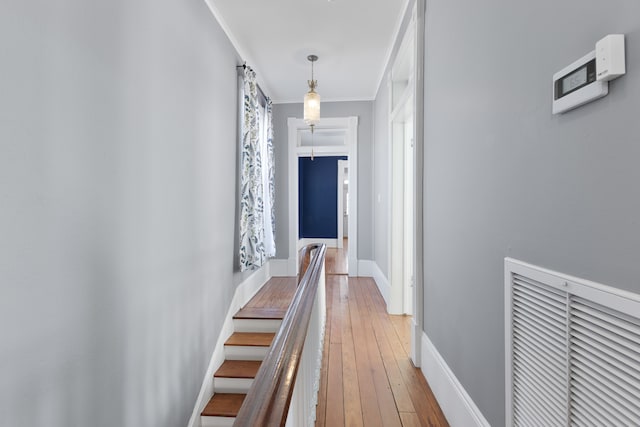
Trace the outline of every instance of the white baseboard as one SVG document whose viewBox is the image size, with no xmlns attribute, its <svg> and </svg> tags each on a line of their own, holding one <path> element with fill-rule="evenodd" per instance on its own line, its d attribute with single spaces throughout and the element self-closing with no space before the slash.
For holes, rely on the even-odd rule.
<svg viewBox="0 0 640 427">
<path fill-rule="evenodd" d="M 201 389 L 195 404 L 193 412 L 187 427 L 201 427 L 201 419 L 200 414 L 212 396 L 214 391 L 213 376 L 215 371 L 221 366 L 224 361 L 224 343 L 234 331 L 233 319 L 233 315 L 254 296 L 257 292 L 272 276 L 270 269 L 271 263 L 275 260 L 272 260 L 253 273 L 238 285 L 227 313 L 215 347 L 207 370 L 202 383 Z"/>
<path fill-rule="evenodd" d="M 468 427 L 472 426 L 483 427 L 491 427 L 462 385 L 458 380 L 427 335 L 423 331 L 422 336 L 422 358 L 421 369 L 431 388 L 441 408 L 451 427 Z"/>
<path fill-rule="evenodd" d="M 358 260 L 358 272 L 360 276 L 371 277 L 373 278 L 375 282 L 388 307 L 389 302 L 390 290 L 390 285 L 387 278 L 383 273 L 376 262 L 371 260 Z"/>
<path fill-rule="evenodd" d="M 375 262 L 371 260 L 357 260 L 357 276 L 364 277 L 374 277 L 374 271 L 376 267 Z"/>
</svg>

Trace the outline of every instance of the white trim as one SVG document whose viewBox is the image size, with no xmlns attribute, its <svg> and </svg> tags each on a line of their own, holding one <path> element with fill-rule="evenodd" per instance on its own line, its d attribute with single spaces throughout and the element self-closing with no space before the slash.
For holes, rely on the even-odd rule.
<svg viewBox="0 0 640 427">
<path fill-rule="evenodd" d="M 246 394 L 249 390 L 254 382 L 254 378 L 239 378 L 219 377 L 215 377 L 214 380 L 214 388 L 217 393 L 242 393 Z"/>
<path fill-rule="evenodd" d="M 357 234 L 358 202 L 358 169 L 357 165 L 358 123 L 358 117 L 322 118 L 315 129 L 346 129 L 346 144 L 341 147 L 314 147 L 315 156 L 344 155 L 348 156 L 349 162 L 349 199 L 350 213 L 348 223 L 349 232 L 348 271 L 351 276 L 357 275 L 357 251 L 358 239 Z M 289 236 L 289 247 L 288 270 L 289 275 L 293 276 L 297 275 L 298 261 L 298 226 L 299 222 L 298 215 L 298 157 L 310 151 L 310 147 L 298 147 L 298 135 L 301 130 L 306 130 L 309 126 L 301 119 L 288 117 L 288 186 L 289 204 L 288 208 Z"/>
<path fill-rule="evenodd" d="M 226 417 L 208 416 L 203 418 L 201 427 L 232 427 L 235 421 L 235 417 Z"/>
<path fill-rule="evenodd" d="M 424 181 L 425 153 L 424 130 L 425 126 L 424 101 L 425 96 L 424 85 L 424 77 L 425 29 L 426 0 L 417 0 L 414 11 L 416 37 L 415 78 L 414 140 L 415 148 L 415 163 L 414 172 L 416 176 L 414 191 L 416 196 L 414 210 L 414 232 L 417 237 L 415 243 L 414 274 L 414 292 L 413 299 L 414 307 L 413 326 L 411 337 L 411 357 L 416 366 L 422 366 L 422 347 L 419 342 L 421 333 L 424 329 L 424 268 L 425 261 L 424 256 L 425 237 L 424 228 Z"/>
<path fill-rule="evenodd" d="M 281 326 L 282 320 L 280 319 L 251 319 L 242 318 L 238 319 L 233 319 L 234 332 L 277 332 Z"/>
<path fill-rule="evenodd" d="M 381 270 L 377 263 L 378 262 L 367 260 L 359 260 L 359 271 L 360 275 L 369 277 L 373 278 L 387 306 L 387 311 L 388 309 L 389 299 L 391 290 L 390 285 L 388 279 Z"/>
<path fill-rule="evenodd" d="M 337 238 L 336 240 L 337 248 L 343 249 L 344 229 L 344 214 L 345 210 L 344 201 L 344 180 L 349 178 L 347 174 L 345 177 L 344 169 L 349 167 L 349 160 L 338 160 L 337 189 L 338 196 L 337 205 Z"/>
<path fill-rule="evenodd" d="M 377 267 L 377 266 L 374 261 L 370 260 L 358 260 L 358 276 L 361 277 L 374 277 L 374 272 Z"/>
<path fill-rule="evenodd" d="M 221 366 L 224 361 L 225 357 L 224 343 L 234 331 L 233 315 L 256 294 L 261 287 L 271 278 L 270 269 L 272 260 L 253 273 L 242 282 L 237 287 L 228 310 L 206 372 L 203 379 L 201 388 L 199 393 L 189 422 L 188 427 L 201 427 L 201 413 L 210 399 L 214 392 L 214 381 L 213 376 L 216 370 Z"/>
<path fill-rule="evenodd" d="M 334 238 L 303 238 L 298 240 L 297 250 L 300 250 L 301 248 L 310 244 L 325 244 L 329 248 L 338 248 L 338 240 Z"/>
<path fill-rule="evenodd" d="M 244 360 L 263 361 L 269 349 L 269 346 L 225 346 L 225 360 Z"/>
<path fill-rule="evenodd" d="M 468 427 L 472 426 L 485 427 L 490 427 L 490 425 L 438 351 L 427 335 L 423 331 L 422 336 L 422 358 L 421 369 L 431 388 L 448 422 L 451 427 Z"/>
<path fill-rule="evenodd" d="M 343 102 L 370 102 L 376 100 L 375 93 L 373 97 L 355 97 L 333 98 L 322 98 L 322 103 Z M 298 99 L 278 99 L 276 100 L 272 100 L 272 104 L 304 104 Z M 377 94 L 377 88 L 376 91 Z"/>
</svg>

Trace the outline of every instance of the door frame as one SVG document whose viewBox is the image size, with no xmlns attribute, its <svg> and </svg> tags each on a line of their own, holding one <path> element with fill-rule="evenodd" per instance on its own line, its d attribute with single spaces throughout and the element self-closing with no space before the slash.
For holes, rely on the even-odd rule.
<svg viewBox="0 0 640 427">
<path fill-rule="evenodd" d="M 424 102 L 425 98 L 424 79 L 425 71 L 424 67 L 425 43 L 425 24 L 426 0 L 416 0 L 414 12 L 416 33 L 415 76 L 414 140 L 415 148 L 414 152 L 416 161 L 414 165 L 415 177 L 415 217 L 414 230 L 416 237 L 414 265 L 414 313 L 411 331 L 411 359 L 416 367 L 420 367 L 422 363 L 422 337 L 424 329 L 424 265 L 426 261 L 424 257 L 424 248 L 426 237 L 424 233 L 424 207 L 425 199 L 424 195 L 425 167 L 424 131 L 425 125 Z"/>
<path fill-rule="evenodd" d="M 321 118 L 319 123 L 315 127 L 316 131 L 324 129 L 339 130 L 345 130 L 345 144 L 341 146 L 313 146 L 314 157 L 333 156 L 347 156 L 349 161 L 348 177 L 349 181 L 349 199 L 350 213 L 348 221 L 349 235 L 348 268 L 348 276 L 358 276 L 357 246 L 358 242 L 357 235 L 358 191 L 357 168 L 358 163 L 357 154 L 357 135 L 358 117 Z M 310 129 L 308 125 L 301 119 L 288 117 L 288 173 L 289 249 L 287 267 L 288 275 L 296 276 L 298 272 L 299 209 L 298 162 L 299 157 L 307 157 L 311 155 L 311 147 L 301 145 L 301 131 Z"/>
<path fill-rule="evenodd" d="M 424 60 L 425 38 L 425 16 L 426 0 L 416 0 L 413 6 L 410 21 L 405 30 L 401 35 L 400 47 L 408 34 L 413 33 L 414 42 L 413 51 L 413 66 L 411 70 L 413 89 L 413 102 L 414 174 L 414 209 L 413 227 L 414 231 L 413 270 L 414 275 L 413 298 L 413 315 L 411 323 L 411 346 L 410 357 L 415 367 L 420 367 L 422 363 L 422 339 L 424 328 L 424 265 L 425 261 L 424 254 L 425 237 L 424 232 L 424 205 L 425 201 L 424 190 L 424 164 L 425 160 L 424 141 Z M 389 116 L 389 200 L 392 200 L 392 181 L 393 167 L 392 163 L 393 135 L 392 87 L 390 78 L 389 96 L 390 101 Z M 389 205 L 389 219 L 388 230 L 389 242 L 388 263 L 390 280 L 392 267 L 391 258 L 392 226 L 392 207 Z M 391 289 L 389 303 L 390 313 L 398 310 L 398 293 L 394 299 L 392 295 L 395 290 Z"/>
<path fill-rule="evenodd" d="M 349 168 L 349 160 L 338 160 L 338 177 L 337 192 L 338 196 L 337 205 L 337 243 L 336 241 L 337 248 L 341 249 L 343 248 L 344 230 L 344 211 L 345 209 L 343 199 L 344 201 L 344 178 L 345 180 L 344 167 Z M 348 180 L 348 172 L 346 177 Z"/>
</svg>

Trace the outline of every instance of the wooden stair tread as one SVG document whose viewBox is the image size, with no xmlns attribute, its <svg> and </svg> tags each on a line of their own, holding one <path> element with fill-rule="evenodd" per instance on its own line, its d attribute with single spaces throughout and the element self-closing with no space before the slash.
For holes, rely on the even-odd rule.
<svg viewBox="0 0 640 427">
<path fill-rule="evenodd" d="M 267 333 L 245 332 L 234 332 L 225 343 L 226 346 L 243 346 L 266 347 L 270 346 L 274 338 L 275 333 Z"/>
<path fill-rule="evenodd" d="M 283 308 L 271 308 L 249 307 L 245 307 L 237 312 L 233 319 L 270 319 L 281 320 L 283 319 L 287 309 Z"/>
<path fill-rule="evenodd" d="M 220 378 L 255 378 L 261 364 L 261 361 L 231 360 L 225 360 L 221 366 L 216 372 L 214 376 Z"/>
<path fill-rule="evenodd" d="M 246 394 L 228 393 L 215 393 L 206 406 L 200 415 L 205 416 L 232 417 L 236 417 L 245 399 Z"/>
</svg>

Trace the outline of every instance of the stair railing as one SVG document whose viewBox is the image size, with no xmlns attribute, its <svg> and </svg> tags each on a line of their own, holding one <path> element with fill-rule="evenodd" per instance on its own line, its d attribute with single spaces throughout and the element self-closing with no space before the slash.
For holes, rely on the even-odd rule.
<svg viewBox="0 0 640 427">
<path fill-rule="evenodd" d="M 311 244 L 301 250 L 300 272 L 297 289 L 268 353 L 265 357 L 233 425 L 245 427 L 278 426 L 292 425 L 298 427 L 314 424 L 317 399 L 326 315 L 325 280 L 324 264 L 326 249 L 325 244 Z M 303 268 L 307 255 L 311 256 L 307 268 Z"/>
</svg>

